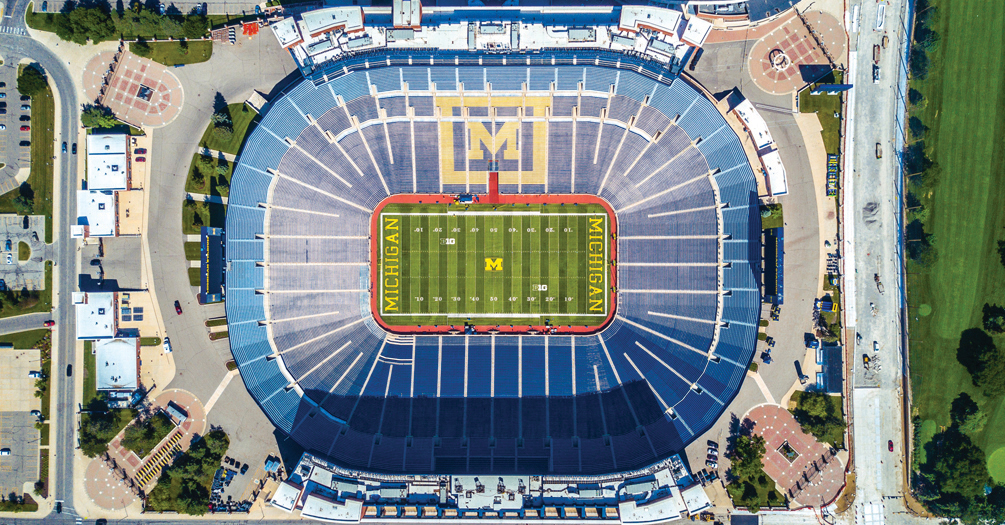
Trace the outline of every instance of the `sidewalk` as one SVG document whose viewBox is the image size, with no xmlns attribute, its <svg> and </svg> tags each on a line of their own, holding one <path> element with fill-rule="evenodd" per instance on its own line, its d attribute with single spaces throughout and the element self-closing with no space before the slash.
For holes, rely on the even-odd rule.
<svg viewBox="0 0 1005 525">
<path fill-rule="evenodd" d="M 224 205 L 228 204 L 228 197 L 217 196 L 194 193 L 186 193 L 186 199 L 200 200 L 204 202 L 224 204 Z"/>
</svg>

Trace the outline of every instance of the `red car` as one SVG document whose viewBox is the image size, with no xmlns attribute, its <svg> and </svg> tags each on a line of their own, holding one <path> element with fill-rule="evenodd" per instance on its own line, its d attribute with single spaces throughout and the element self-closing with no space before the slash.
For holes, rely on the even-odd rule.
<svg viewBox="0 0 1005 525">
<path fill-rule="evenodd" d="M 177 314 L 180 315 L 182 314 L 182 309 L 179 301 L 176 300 L 174 303 L 174 307 Z"/>
<path fill-rule="evenodd" d="M 888 448 L 890 452 L 893 452 L 894 448 L 894 445 L 892 440 L 888 440 Z"/>
<path fill-rule="evenodd" d="M 141 163 L 146 161 L 145 157 L 137 157 L 136 156 L 135 161 Z"/>
<path fill-rule="evenodd" d="M 44 326 L 47 327 L 51 327 L 55 325 L 55 321 L 53 320 L 49 320 L 44 322 Z"/>
<path fill-rule="evenodd" d="M 20 127 L 20 131 L 30 131 L 30 126 L 26 125 Z"/>
<path fill-rule="evenodd" d="M 144 148 L 138 148 L 134 150 L 134 154 L 139 155 L 148 153 L 146 152 L 148 151 Z"/>
</svg>

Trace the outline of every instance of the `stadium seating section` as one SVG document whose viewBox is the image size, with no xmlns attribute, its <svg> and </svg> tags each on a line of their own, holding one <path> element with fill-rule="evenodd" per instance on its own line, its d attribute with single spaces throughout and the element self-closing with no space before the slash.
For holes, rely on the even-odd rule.
<svg viewBox="0 0 1005 525">
<path fill-rule="evenodd" d="M 227 216 L 227 310 L 232 351 L 248 389 L 276 426 L 306 448 L 351 469 L 397 473 L 600 474 L 644 467 L 675 453 L 713 424 L 739 389 L 755 347 L 760 305 L 760 224 L 754 175 L 738 139 L 711 101 L 683 79 L 657 74 L 630 60 L 556 61 L 545 58 L 501 64 L 461 65 L 452 58 L 430 57 L 362 62 L 299 82 L 271 101 L 243 150 L 234 173 Z M 607 199 L 619 215 L 618 312 L 610 327 L 592 336 L 392 336 L 380 329 L 370 316 L 368 239 L 371 210 L 391 193 L 485 192 L 485 184 L 444 184 L 441 179 L 440 129 L 434 97 L 488 89 L 494 94 L 506 91 L 551 97 L 547 137 L 548 163 L 545 184 L 503 185 L 501 192 L 591 193 Z"/>
</svg>

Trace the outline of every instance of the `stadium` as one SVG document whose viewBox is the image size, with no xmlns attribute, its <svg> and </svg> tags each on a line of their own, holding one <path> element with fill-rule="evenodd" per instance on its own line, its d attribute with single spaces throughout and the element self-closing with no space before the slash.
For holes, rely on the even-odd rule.
<svg viewBox="0 0 1005 525">
<path fill-rule="evenodd" d="M 234 171 L 227 216 L 227 311 L 232 351 L 248 389 L 276 427 L 311 454 L 347 471 L 397 475 L 606 475 L 643 469 L 672 457 L 711 426 L 737 394 L 754 353 L 760 310 L 760 223 L 755 176 L 737 135 L 701 87 L 647 57 L 601 50 L 555 50 L 517 55 L 412 50 L 406 53 L 358 54 L 318 69 L 270 100 Z M 566 228 L 592 205 L 617 228 L 602 234 L 605 308 L 598 321 L 583 320 L 582 275 L 566 254 L 581 249 L 581 241 L 543 229 Z M 383 227 L 388 201 L 414 216 L 394 255 L 413 258 L 405 303 L 407 323 L 387 323 L 388 232 Z M 457 237 L 480 248 L 458 257 L 433 229 L 499 228 L 500 249 L 492 249 L 491 233 Z M 532 261 L 502 277 L 493 276 L 488 259 Z M 530 306 L 532 297 L 572 298 L 573 306 Z M 567 287 L 529 292 L 544 277 Z M 461 304 L 433 306 L 433 297 L 454 298 Z M 491 297 L 517 300 L 488 306 Z M 502 239 L 515 228 L 517 241 Z"/>
</svg>

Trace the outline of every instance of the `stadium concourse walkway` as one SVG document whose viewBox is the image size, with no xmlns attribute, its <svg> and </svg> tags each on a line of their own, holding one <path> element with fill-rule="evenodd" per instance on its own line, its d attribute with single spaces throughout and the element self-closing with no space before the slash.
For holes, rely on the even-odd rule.
<svg viewBox="0 0 1005 525">
<path fill-rule="evenodd" d="M 811 435 L 804 433 L 792 415 L 782 407 L 774 404 L 764 404 L 754 408 L 745 415 L 741 427 L 749 426 L 753 434 L 764 436 L 766 450 L 763 460 L 764 470 L 777 484 L 792 502 L 791 509 L 805 506 L 824 507 L 834 501 L 843 487 L 845 466 L 830 446 L 819 442 Z"/>
<path fill-rule="evenodd" d="M 190 393 L 182 390 L 172 389 L 161 393 L 151 404 L 150 411 L 164 410 L 170 401 L 187 413 L 187 419 L 170 432 L 153 451 L 143 459 L 121 445 L 125 430 L 121 431 L 109 444 L 107 455 L 90 460 L 85 472 L 85 487 L 88 495 L 95 504 L 103 509 L 114 510 L 126 508 L 137 500 L 136 493 L 139 488 L 148 493 L 156 483 L 163 467 L 170 463 L 176 453 L 188 449 L 195 435 L 202 435 L 206 427 L 206 411 L 198 399 Z"/>
</svg>

